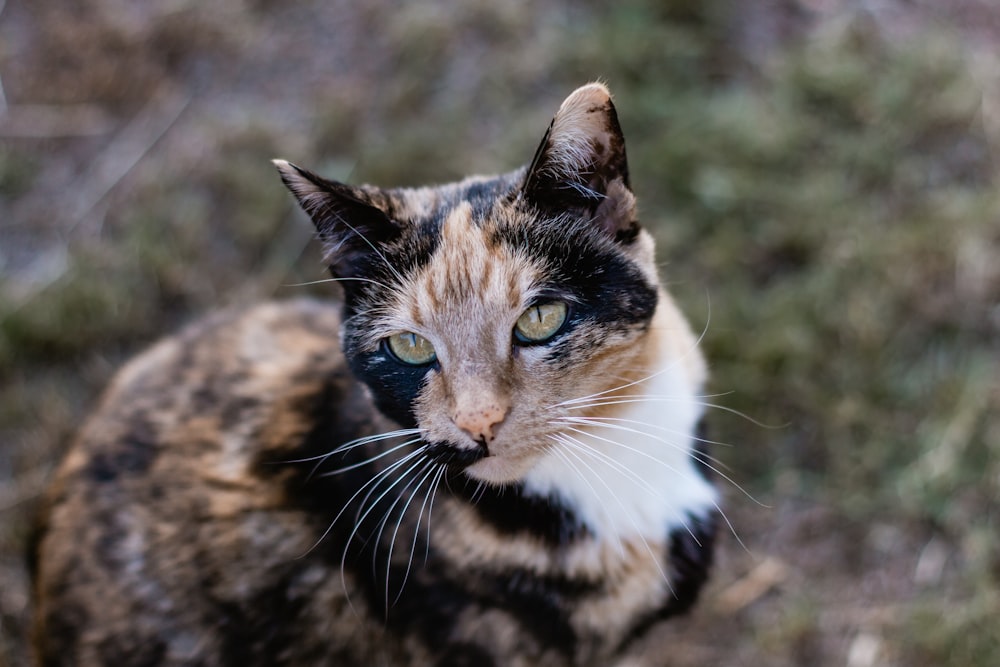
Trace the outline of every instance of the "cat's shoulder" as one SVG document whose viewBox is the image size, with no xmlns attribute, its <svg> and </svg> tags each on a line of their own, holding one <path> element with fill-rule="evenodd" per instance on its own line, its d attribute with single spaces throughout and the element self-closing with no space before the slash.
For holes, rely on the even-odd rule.
<svg viewBox="0 0 1000 667">
<path fill-rule="evenodd" d="M 118 372 L 77 436 L 45 497 L 31 551 L 38 599 L 38 637 L 43 663 L 77 660 L 87 664 L 195 664 L 201 655 L 229 656 L 226 646 L 249 645 L 275 622 L 270 616 L 298 590 L 302 617 L 313 619 L 305 591 L 317 588 L 317 579 L 340 582 L 318 562 L 302 560 L 316 545 L 325 525 L 296 493 L 312 464 L 290 464 L 292 459 L 320 457 L 336 444 L 379 424 L 366 395 L 348 373 L 338 344 L 339 318 L 336 304 L 299 299 L 225 310 L 192 323 L 143 351 Z M 234 627 L 219 629 L 221 609 Z M 226 657 L 222 664 L 246 664 L 246 660 Z"/>
</svg>

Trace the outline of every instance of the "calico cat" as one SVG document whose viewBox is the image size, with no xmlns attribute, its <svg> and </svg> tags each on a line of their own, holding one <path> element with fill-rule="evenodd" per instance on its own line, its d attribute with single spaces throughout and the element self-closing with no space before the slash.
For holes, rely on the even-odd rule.
<svg viewBox="0 0 1000 667">
<path fill-rule="evenodd" d="M 35 648 L 41 665 L 619 665 L 657 622 L 692 605 L 709 570 L 719 507 L 696 432 L 706 368 L 690 328 L 658 280 L 651 236 L 638 224 L 621 129 L 607 88 L 593 83 L 573 92 L 560 107 L 529 166 L 513 172 L 430 188 L 390 189 L 334 183 L 279 159 L 275 163 L 286 186 L 313 221 L 343 295 L 336 303 L 296 300 L 214 315 L 159 343 L 123 368 L 80 433 L 49 489 L 34 556 Z"/>
</svg>

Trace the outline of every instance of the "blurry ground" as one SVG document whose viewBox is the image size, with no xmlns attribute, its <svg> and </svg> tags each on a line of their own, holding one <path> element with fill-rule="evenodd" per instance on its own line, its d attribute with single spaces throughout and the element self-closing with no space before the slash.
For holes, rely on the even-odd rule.
<svg viewBox="0 0 1000 667">
<path fill-rule="evenodd" d="M 120 360 L 184 320 L 221 305 L 302 292 L 286 285 L 323 277 L 306 222 L 295 213 L 268 160 L 279 155 L 340 179 L 407 185 L 511 168 L 528 160 L 555 107 L 574 86 L 598 77 L 608 82 L 616 96 L 645 222 L 658 233 L 665 274 L 697 327 L 705 327 L 717 404 L 753 418 L 712 410 L 716 455 L 726 464 L 727 513 L 737 534 L 725 540 L 711 589 L 692 615 L 671 625 L 650 651 L 675 665 L 999 665 L 1000 655 L 1000 7 L 990 0 L 772 0 L 749 3 L 698 0 L 536 3 L 509 0 L 412 3 L 400 11 L 389 1 L 247 0 L 136 2 L 132 0 L 0 0 L 0 665 L 25 665 L 27 586 L 22 554 L 36 499 L 75 426 Z"/>
</svg>

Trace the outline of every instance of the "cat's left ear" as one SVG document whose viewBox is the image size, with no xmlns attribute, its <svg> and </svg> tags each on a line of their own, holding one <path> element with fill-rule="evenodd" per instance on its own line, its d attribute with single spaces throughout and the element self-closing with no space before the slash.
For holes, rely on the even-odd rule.
<svg viewBox="0 0 1000 667">
<path fill-rule="evenodd" d="M 522 193 L 525 199 L 541 210 L 556 213 L 575 209 L 588 216 L 600 230 L 622 243 L 635 239 L 639 228 L 635 216 L 635 198 L 630 188 L 624 139 L 610 93 L 602 83 L 591 83 L 576 90 L 563 102 L 538 148 L 526 175 Z"/>
</svg>

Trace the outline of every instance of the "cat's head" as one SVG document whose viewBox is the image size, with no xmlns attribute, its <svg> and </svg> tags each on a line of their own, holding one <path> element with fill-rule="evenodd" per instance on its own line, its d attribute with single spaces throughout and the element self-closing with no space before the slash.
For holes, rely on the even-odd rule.
<svg viewBox="0 0 1000 667">
<path fill-rule="evenodd" d="M 379 408 L 404 426 L 421 428 L 429 456 L 464 467 L 472 478 L 500 484 L 519 480 L 557 441 L 574 400 L 617 388 L 648 374 L 661 345 L 650 340 L 658 302 L 663 298 L 654 266 L 652 238 L 637 223 L 635 199 L 630 189 L 624 141 L 609 91 L 599 83 L 577 89 L 561 105 L 529 166 L 499 177 L 475 177 L 449 185 L 416 189 L 385 189 L 334 183 L 283 161 L 275 161 L 283 180 L 316 225 L 333 275 L 342 281 L 345 295 L 344 351 L 355 374 L 370 387 Z"/>
</svg>

